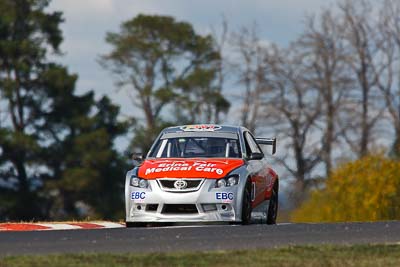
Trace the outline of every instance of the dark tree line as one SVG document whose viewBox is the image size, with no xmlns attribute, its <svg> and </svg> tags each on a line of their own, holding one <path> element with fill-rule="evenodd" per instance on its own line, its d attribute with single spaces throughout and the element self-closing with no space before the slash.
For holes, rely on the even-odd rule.
<svg viewBox="0 0 400 267">
<path fill-rule="evenodd" d="M 118 121 L 119 108 L 110 102 L 107 96 L 95 101 L 93 90 L 79 96 L 75 92 L 75 84 L 77 76 L 69 73 L 65 67 L 49 61 L 48 56 L 51 52 L 58 53 L 63 38 L 59 26 L 63 21 L 62 14 L 58 12 L 49 13 L 44 10 L 48 4 L 48 0 L 0 0 L 0 7 L 0 153 L 0 220 L 26 220 L 78 218 L 89 214 L 94 217 L 105 218 L 117 217 L 122 212 L 115 208 L 122 205 L 122 201 L 118 193 L 123 187 L 122 179 L 126 165 L 113 147 L 114 139 L 127 131 L 127 125 Z"/>
</svg>

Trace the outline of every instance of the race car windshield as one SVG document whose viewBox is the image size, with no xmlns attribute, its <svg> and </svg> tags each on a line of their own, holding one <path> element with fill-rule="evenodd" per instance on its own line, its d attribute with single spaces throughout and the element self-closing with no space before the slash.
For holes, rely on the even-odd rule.
<svg viewBox="0 0 400 267">
<path fill-rule="evenodd" d="M 238 139 L 223 138 L 217 137 L 178 137 L 174 138 L 160 139 L 148 157 L 157 158 L 196 158 L 200 157 L 211 158 L 240 158 L 241 156 Z"/>
</svg>

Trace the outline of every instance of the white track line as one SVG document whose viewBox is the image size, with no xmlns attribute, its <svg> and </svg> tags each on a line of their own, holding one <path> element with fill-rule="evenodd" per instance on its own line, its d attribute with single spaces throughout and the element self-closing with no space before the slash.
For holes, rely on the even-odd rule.
<svg viewBox="0 0 400 267">
<path fill-rule="evenodd" d="M 121 228 L 125 227 L 125 224 L 120 223 L 106 222 L 89 222 L 92 224 L 100 225 L 104 227 L 105 228 Z"/>
<path fill-rule="evenodd" d="M 37 223 L 39 224 L 34 224 L 37 225 L 51 228 L 49 229 L 42 229 L 45 230 L 66 230 L 79 229 L 83 229 L 82 227 L 75 225 L 73 225 L 65 223 Z"/>
</svg>

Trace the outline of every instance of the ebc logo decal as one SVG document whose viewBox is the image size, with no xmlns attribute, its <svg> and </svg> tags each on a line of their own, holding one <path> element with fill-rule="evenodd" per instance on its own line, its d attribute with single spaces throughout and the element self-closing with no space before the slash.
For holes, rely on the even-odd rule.
<svg viewBox="0 0 400 267">
<path fill-rule="evenodd" d="M 134 200 L 141 200 L 145 199 L 145 197 L 146 193 L 144 192 L 132 192 L 131 195 L 131 199 Z"/>
<path fill-rule="evenodd" d="M 186 131 L 215 131 L 221 129 L 222 127 L 218 125 L 188 125 L 180 127 L 181 130 Z"/>
<path fill-rule="evenodd" d="M 217 192 L 216 195 L 216 200 L 225 200 L 232 201 L 234 197 L 233 194 L 234 193 L 221 192 Z"/>
</svg>

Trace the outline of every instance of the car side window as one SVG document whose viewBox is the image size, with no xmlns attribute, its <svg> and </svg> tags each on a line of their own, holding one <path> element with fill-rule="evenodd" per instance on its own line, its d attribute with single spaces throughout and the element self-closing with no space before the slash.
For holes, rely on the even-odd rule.
<svg viewBox="0 0 400 267">
<path fill-rule="evenodd" d="M 247 133 L 244 133 L 244 137 L 245 151 L 245 152 L 248 157 L 251 153 L 250 145 L 249 144 L 247 138 Z"/>
<path fill-rule="evenodd" d="M 249 148 L 251 153 L 262 153 L 262 152 L 259 147 L 254 138 L 249 132 L 246 132 L 245 134 L 246 146 L 246 150 L 248 150 L 247 145 Z M 249 154 L 248 151 L 247 154 Z"/>
</svg>

